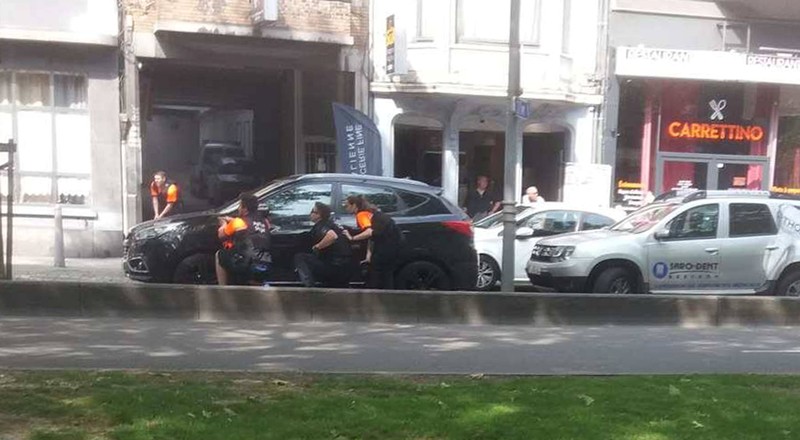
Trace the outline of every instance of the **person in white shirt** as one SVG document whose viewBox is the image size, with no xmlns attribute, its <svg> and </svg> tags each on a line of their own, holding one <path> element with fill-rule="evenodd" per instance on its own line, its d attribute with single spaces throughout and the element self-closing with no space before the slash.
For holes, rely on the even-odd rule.
<svg viewBox="0 0 800 440">
<path fill-rule="evenodd" d="M 539 195 L 537 186 L 531 186 L 526 189 L 525 193 L 522 197 L 521 204 L 527 206 L 534 206 L 535 204 L 545 202 L 545 199 Z"/>
</svg>

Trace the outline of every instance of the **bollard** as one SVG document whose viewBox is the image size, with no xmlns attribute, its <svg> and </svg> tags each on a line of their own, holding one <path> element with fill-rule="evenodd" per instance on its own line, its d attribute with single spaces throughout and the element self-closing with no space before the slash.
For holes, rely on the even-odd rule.
<svg viewBox="0 0 800 440">
<path fill-rule="evenodd" d="M 55 225 L 54 258 L 54 267 L 65 267 L 63 226 L 62 215 L 62 208 L 60 204 L 56 204 L 54 216 Z"/>
</svg>

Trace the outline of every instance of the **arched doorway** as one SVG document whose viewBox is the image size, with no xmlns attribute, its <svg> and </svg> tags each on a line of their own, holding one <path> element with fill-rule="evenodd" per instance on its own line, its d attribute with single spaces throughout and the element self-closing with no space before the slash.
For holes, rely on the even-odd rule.
<svg viewBox="0 0 800 440">
<path fill-rule="evenodd" d="M 442 157 L 443 133 L 442 124 L 433 118 L 404 114 L 397 117 L 394 124 L 394 177 L 409 178 L 437 186 L 442 186 Z"/>
<path fill-rule="evenodd" d="M 522 159 L 522 190 L 530 186 L 537 186 L 540 195 L 549 201 L 557 201 L 562 200 L 562 196 L 565 164 L 570 161 L 570 153 L 569 146 L 571 142 L 571 134 L 566 128 L 552 124 L 533 123 L 525 127 L 523 134 Z"/>
</svg>

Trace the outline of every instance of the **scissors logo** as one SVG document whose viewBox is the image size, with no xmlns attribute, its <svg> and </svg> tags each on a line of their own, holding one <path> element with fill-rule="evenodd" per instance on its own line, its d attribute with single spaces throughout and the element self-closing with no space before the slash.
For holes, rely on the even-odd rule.
<svg viewBox="0 0 800 440">
<path fill-rule="evenodd" d="M 727 104 L 727 100 L 722 99 L 720 100 L 713 100 L 709 101 L 709 106 L 713 112 L 710 118 L 712 121 L 716 120 L 720 120 L 720 121 L 724 120 L 724 115 L 721 111 L 726 108 Z"/>
</svg>

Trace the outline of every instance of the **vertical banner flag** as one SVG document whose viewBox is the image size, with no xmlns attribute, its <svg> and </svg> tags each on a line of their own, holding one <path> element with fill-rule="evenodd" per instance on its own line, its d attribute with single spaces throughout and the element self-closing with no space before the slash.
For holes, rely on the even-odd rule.
<svg viewBox="0 0 800 440">
<path fill-rule="evenodd" d="M 379 132 L 373 121 L 366 115 L 354 108 L 338 103 L 333 103 L 333 110 L 336 132 L 338 164 L 338 171 L 342 173 L 368 175 L 382 175 L 381 138 Z"/>
</svg>

